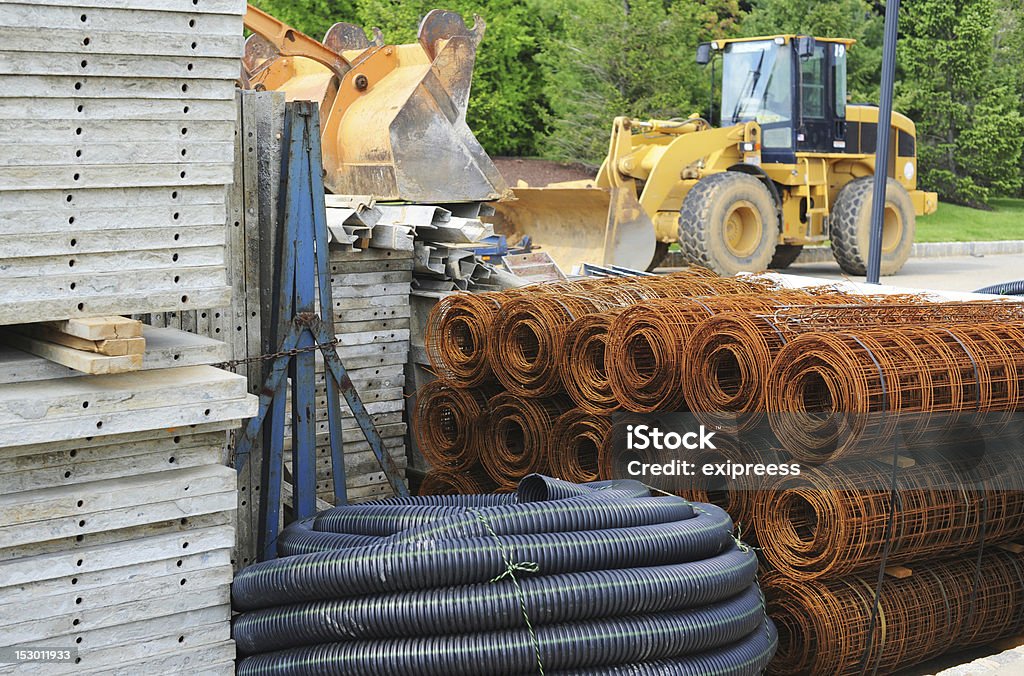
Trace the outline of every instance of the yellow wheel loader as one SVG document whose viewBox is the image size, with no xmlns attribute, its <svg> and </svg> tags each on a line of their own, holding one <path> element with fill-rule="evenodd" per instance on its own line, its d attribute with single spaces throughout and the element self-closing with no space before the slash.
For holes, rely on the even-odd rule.
<svg viewBox="0 0 1024 676">
<path fill-rule="evenodd" d="M 476 50 L 485 29 L 479 16 L 470 30 L 457 13 L 433 9 L 421 20 L 417 42 L 403 45 L 386 45 L 379 32 L 372 43 L 360 27 L 346 22 L 331 26 L 322 44 L 250 5 L 243 23 L 253 33 L 246 42 L 242 75 L 243 87 L 284 91 L 287 100 L 311 100 L 319 103 L 326 189 L 337 194 L 370 195 L 379 200 L 435 203 L 498 200 L 508 187 L 465 121 Z"/>
<path fill-rule="evenodd" d="M 722 55 L 721 127 L 716 128 L 696 115 L 684 120 L 633 120 L 622 116 L 614 120 L 609 151 L 594 181 L 514 188 L 512 199 L 496 203 L 496 231 L 516 236 L 529 235 L 565 269 L 586 261 L 643 269 L 656 264 L 672 242 L 678 241 L 686 260 L 724 274 L 785 267 L 794 261 L 804 245 L 829 241 L 837 262 L 848 274 L 865 275 L 879 109 L 864 105 L 846 105 L 846 58 L 852 40 L 782 35 L 704 43 L 698 49 L 697 62 L 707 65 L 718 52 Z M 916 129 L 912 121 L 894 112 L 891 122 L 893 148 L 884 165 L 889 177 L 883 231 L 881 274 L 894 274 L 910 255 L 917 215 L 935 212 L 937 196 L 917 189 Z"/>
</svg>

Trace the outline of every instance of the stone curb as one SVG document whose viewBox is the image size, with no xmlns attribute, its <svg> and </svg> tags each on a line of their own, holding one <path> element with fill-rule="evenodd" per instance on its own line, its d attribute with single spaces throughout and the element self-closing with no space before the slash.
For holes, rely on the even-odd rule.
<svg viewBox="0 0 1024 676">
<path fill-rule="evenodd" d="M 912 246 L 911 258 L 932 258 L 958 256 L 977 256 L 1019 254 L 1024 253 L 1024 240 L 1002 240 L 1001 241 L 955 242 L 917 243 Z M 803 249 L 795 263 L 821 263 L 834 261 L 831 250 L 829 246 L 811 246 Z M 685 265 L 680 252 L 669 252 L 660 267 L 680 267 Z"/>
</svg>

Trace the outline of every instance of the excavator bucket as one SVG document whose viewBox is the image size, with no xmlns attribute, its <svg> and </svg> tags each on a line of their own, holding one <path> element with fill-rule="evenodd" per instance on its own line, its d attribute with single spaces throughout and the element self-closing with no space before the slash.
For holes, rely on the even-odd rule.
<svg viewBox="0 0 1024 676">
<path fill-rule="evenodd" d="M 333 25 L 322 44 L 250 6 L 244 23 L 254 33 L 247 42 L 243 63 L 248 87 L 284 91 L 287 100 L 314 100 L 320 103 L 322 146 L 326 188 L 338 194 L 369 194 L 382 201 L 445 202 L 496 200 L 508 187 L 465 121 L 476 51 L 485 30 L 482 19 L 476 16 L 472 30 L 466 26 L 459 14 L 434 9 L 421 21 L 417 43 L 387 46 L 379 34 L 370 42 L 361 28 L 345 22 Z"/>
<path fill-rule="evenodd" d="M 644 271 L 651 263 L 655 254 L 656 242 L 654 226 L 636 199 L 635 190 L 629 187 L 589 187 L 555 185 L 546 187 L 515 187 L 509 198 L 495 203 L 494 227 L 496 233 L 505 234 L 510 242 L 518 241 L 526 235 L 548 253 L 563 271 L 570 272 L 584 263 L 620 266 Z"/>
</svg>

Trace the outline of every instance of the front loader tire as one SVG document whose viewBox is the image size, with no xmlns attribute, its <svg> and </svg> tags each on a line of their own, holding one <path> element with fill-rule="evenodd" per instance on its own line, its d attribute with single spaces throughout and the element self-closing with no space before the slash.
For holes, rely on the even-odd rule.
<svg viewBox="0 0 1024 676">
<path fill-rule="evenodd" d="M 852 275 L 865 276 L 870 242 L 872 193 L 874 178 L 870 176 L 853 180 L 842 188 L 837 197 L 830 220 L 830 238 L 833 255 L 843 271 Z M 912 201 L 906 190 L 894 179 L 888 178 L 887 182 L 880 275 L 892 275 L 900 270 L 910 255 L 914 240 L 916 217 Z"/>
<path fill-rule="evenodd" d="M 704 177 L 693 186 L 684 200 L 679 216 L 679 241 L 687 262 L 709 268 L 721 275 L 731 275 L 741 272 L 759 272 L 768 268 L 778 240 L 779 230 L 775 206 L 771 194 L 761 181 L 749 175 L 733 172 L 725 172 Z"/>
</svg>

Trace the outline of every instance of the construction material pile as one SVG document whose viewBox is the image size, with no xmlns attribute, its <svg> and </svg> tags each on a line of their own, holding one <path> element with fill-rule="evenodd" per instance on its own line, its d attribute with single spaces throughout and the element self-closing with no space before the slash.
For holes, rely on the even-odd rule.
<svg viewBox="0 0 1024 676">
<path fill-rule="evenodd" d="M 223 344 L 165 329 L 146 329 L 145 370 L 125 374 L 89 376 L 7 347 L 0 347 L 0 511 L 4 516 L 0 537 L 0 648 L 74 648 L 76 654 L 64 662 L 45 665 L 47 674 L 123 669 L 137 673 L 178 672 L 200 662 L 209 673 L 232 674 L 235 650 L 230 638 L 229 592 L 235 542 L 236 472 L 225 465 L 227 432 L 255 412 L 256 399 L 247 395 L 245 379 L 205 365 L 224 358 Z"/>
<path fill-rule="evenodd" d="M 232 146 L 235 133 L 235 82 L 239 73 L 243 3 L 232 0 L 204 0 L 200 2 L 159 3 L 135 1 L 112 3 L 5 2 L 0 27 L 5 52 L 0 64 L 0 222 L 0 324 L 217 306 L 226 304 L 229 292 L 224 261 L 225 185 L 232 182 Z"/>
<path fill-rule="evenodd" d="M 232 588 L 235 607 L 242 612 L 234 624 L 234 637 L 242 654 L 237 673 L 247 676 L 303 672 L 424 675 L 556 673 L 560 674 L 677 673 L 760 674 L 775 649 L 776 637 L 755 581 L 758 560 L 751 549 L 733 539 L 730 516 L 711 504 L 693 504 L 673 496 L 652 497 L 648 489 L 634 480 L 579 485 L 533 474 L 519 483 L 517 494 L 397 498 L 333 508 L 284 530 L 278 543 L 284 558 L 249 566 L 238 575 Z"/>
<path fill-rule="evenodd" d="M 416 440 L 433 467 L 423 491 L 459 492 L 484 486 L 501 490 L 524 471 L 545 471 L 576 480 L 623 478 L 628 461 L 661 462 L 677 457 L 697 463 L 798 464 L 800 474 L 697 481 L 677 477 L 646 479 L 664 491 L 720 505 L 764 552 L 768 606 L 779 627 L 780 650 L 769 670 L 774 673 L 859 673 L 865 668 L 892 671 L 956 648 L 977 645 L 1024 630 L 1024 552 L 1011 542 L 1024 536 L 1024 476 L 1017 415 L 1024 405 L 1024 305 L 1002 301 L 948 302 L 917 295 L 853 295 L 833 288 L 781 289 L 761 277 L 721 280 L 685 273 L 674 282 L 635 279 L 537 287 L 505 293 L 454 296 L 439 304 L 428 326 L 428 352 L 440 379 L 419 390 Z M 632 421 L 668 425 L 679 411 L 716 431 L 715 449 L 659 455 L 621 452 L 621 427 Z M 729 285 L 762 285 L 744 290 Z"/>
</svg>

